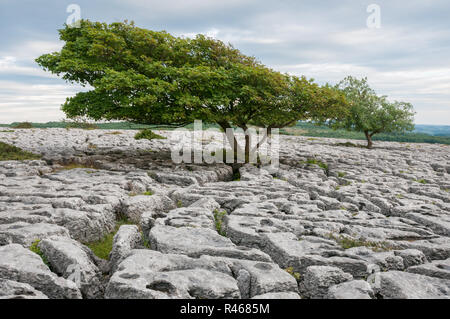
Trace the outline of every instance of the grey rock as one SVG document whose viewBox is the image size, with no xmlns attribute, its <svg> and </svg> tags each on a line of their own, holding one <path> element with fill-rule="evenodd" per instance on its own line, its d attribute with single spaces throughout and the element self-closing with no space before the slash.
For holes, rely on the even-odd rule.
<svg viewBox="0 0 450 319">
<path fill-rule="evenodd" d="M 400 256 L 403 260 L 403 261 L 405 268 L 406 268 L 418 265 L 423 264 L 427 261 L 425 254 L 421 251 L 416 249 L 406 249 L 404 250 L 394 251 L 395 256 Z"/>
<path fill-rule="evenodd" d="M 136 222 L 140 222 L 142 216 L 144 212 L 150 212 L 153 218 L 158 215 L 166 212 L 171 209 L 175 208 L 175 204 L 173 203 L 171 199 L 166 196 L 160 195 L 154 195 L 150 196 L 144 195 L 139 195 L 137 196 L 132 196 L 123 200 L 122 203 L 122 212 L 126 217 L 132 221 Z"/>
<path fill-rule="evenodd" d="M 255 296 L 250 299 L 301 299 L 300 297 L 297 293 L 291 292 L 280 292 L 276 293 L 268 293 L 260 295 Z"/>
<path fill-rule="evenodd" d="M 6 224 L 0 225 L 0 245 L 4 245 L 12 243 L 17 243 L 27 247 L 30 247 L 35 241 L 49 237 L 54 235 L 61 236 L 70 237 L 69 232 L 66 228 L 56 225 L 52 224 L 42 223 L 30 224 L 22 222 L 16 222 L 18 223 Z"/>
<path fill-rule="evenodd" d="M 135 225 L 122 225 L 114 236 L 113 241 L 113 246 L 111 251 L 109 260 L 110 260 L 112 274 L 116 271 L 117 267 L 120 263 L 123 260 L 131 253 L 133 249 L 138 248 L 143 244 L 142 236 L 137 226 Z"/>
<path fill-rule="evenodd" d="M 39 291 L 33 288 L 31 285 L 10 280 L 0 278 L 0 299 L 49 299 L 46 295 Z"/>
<path fill-rule="evenodd" d="M 330 287 L 343 282 L 349 281 L 353 279 L 352 275 L 346 273 L 340 269 L 335 267 L 323 266 L 311 266 L 306 269 L 306 271 L 302 279 L 300 285 L 300 291 L 302 295 L 308 298 L 315 299 L 322 299 L 326 297 Z"/>
<path fill-rule="evenodd" d="M 82 293 L 83 297 L 89 299 L 102 298 L 104 291 L 101 272 L 92 259 L 93 254 L 89 248 L 72 239 L 65 237 L 52 237 L 39 242 L 38 246 L 48 261 L 52 270 L 60 276 L 74 282 Z"/>
<path fill-rule="evenodd" d="M 443 279 L 450 280 L 450 258 L 445 260 L 436 260 L 429 263 L 424 264 L 410 267 L 406 270 L 409 272 Z"/>
<path fill-rule="evenodd" d="M 220 256 L 232 258 L 253 260 L 271 262 L 270 257 L 257 249 L 253 249 L 242 246 L 237 246 L 232 243 L 231 240 L 218 234 L 216 231 L 205 228 L 199 228 L 185 227 L 177 228 L 169 226 L 157 225 L 151 229 L 149 236 L 152 249 L 165 253 L 184 254 L 191 257 L 199 257 L 203 255 Z"/>
<path fill-rule="evenodd" d="M 211 299 L 218 298 L 240 298 L 240 293 L 237 284 L 229 268 L 222 264 L 204 258 L 194 259 L 182 255 L 170 254 L 163 254 L 159 252 L 150 250 L 133 250 L 131 254 L 119 265 L 118 269 L 111 278 L 106 290 L 105 297 L 109 299 L 122 298 L 142 299 L 191 298 Z"/>
<path fill-rule="evenodd" d="M 28 284 L 37 290 L 40 291 L 50 298 L 55 299 L 81 299 L 81 294 L 74 282 L 60 277 L 51 272 L 49 268 L 45 265 L 40 257 L 36 254 L 18 244 L 11 244 L 0 247 L 0 278 L 6 278 L 15 281 Z"/>
<path fill-rule="evenodd" d="M 363 280 L 354 280 L 335 285 L 330 287 L 327 294 L 326 298 L 329 299 L 371 299 L 374 297 L 374 293 L 369 283 Z"/>
<path fill-rule="evenodd" d="M 388 272 L 380 272 L 375 274 L 371 277 L 368 280 L 376 294 L 385 299 L 450 299 L 450 281 L 438 278 L 435 278 L 422 275 L 405 272 L 395 271 L 390 271 Z"/>
</svg>

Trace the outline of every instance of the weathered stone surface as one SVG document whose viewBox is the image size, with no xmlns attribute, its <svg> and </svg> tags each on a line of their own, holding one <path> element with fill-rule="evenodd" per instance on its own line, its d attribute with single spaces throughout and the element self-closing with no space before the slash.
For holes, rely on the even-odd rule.
<svg viewBox="0 0 450 319">
<path fill-rule="evenodd" d="M 113 246 L 110 255 L 110 262 L 112 270 L 110 271 L 115 272 L 115 271 L 122 260 L 123 260 L 131 253 L 133 249 L 137 248 L 143 244 L 142 236 L 137 226 L 133 225 L 122 225 L 114 236 L 113 241 Z"/>
<path fill-rule="evenodd" d="M 131 296 L 168 298 L 193 295 L 242 297 L 295 295 L 294 279 L 283 270 L 289 267 L 303 279 L 309 266 L 336 267 L 360 280 L 379 271 L 401 270 L 412 276 L 417 272 L 428 275 L 420 279 L 419 287 L 435 286 L 433 279 L 447 279 L 446 261 L 450 256 L 449 220 L 450 212 L 450 153 L 447 146 L 438 145 L 377 142 L 373 150 L 337 145 L 347 140 L 280 136 L 279 166 L 244 165 L 239 168 L 240 180 L 232 182 L 233 168 L 224 164 L 176 164 L 171 161 L 171 151 L 182 141 L 192 140 L 187 132 L 159 132 L 166 140 L 135 140 L 131 129 L 112 133 L 105 130 L 31 129 L 2 134 L 2 141 L 43 155 L 44 161 L 0 161 L 0 246 L 15 242 L 27 248 L 35 239 L 50 240 L 52 236 L 71 238 L 80 242 L 98 241 L 115 229 L 117 220 L 127 217 L 138 225 L 147 241 L 152 234 L 154 247 L 166 256 L 174 252 L 179 260 L 189 259 L 184 278 L 173 272 L 167 284 L 149 280 L 145 285 L 135 278 L 122 284 L 114 272 L 111 283 L 111 295 L 118 298 Z M 127 226 L 117 234 L 111 265 L 115 270 L 138 245 L 136 228 Z M 324 298 L 372 296 L 363 282 L 356 280 L 333 285 Z M 195 277 L 204 271 L 218 272 L 227 276 L 230 286 L 226 286 L 224 277 L 212 285 L 214 293 L 193 293 L 189 287 L 195 287 Z M 212 152 L 221 149 L 223 137 L 220 132 L 205 131 L 197 137 L 196 146 L 206 145 Z M 105 273 L 110 270 L 92 255 L 90 261 Z M 404 298 L 402 287 L 387 294 L 391 298 Z M 272 270 L 264 272 L 254 268 L 257 263 L 272 265 Z M 223 220 L 214 219 L 214 210 L 227 211 Z M 136 267 L 146 267 L 147 258 L 135 258 Z M 400 287 L 411 279 L 395 276 L 400 282 L 394 284 Z M 153 277 L 163 276 L 164 271 L 152 271 Z M 208 284 L 203 281 L 199 286 L 207 290 Z M 204 278 L 214 277 L 211 273 L 205 273 Z M 238 134 L 237 139 L 242 142 L 243 136 Z M 145 289 L 148 283 L 154 289 Z"/>
<path fill-rule="evenodd" d="M 443 299 L 441 298 L 450 299 L 450 281 L 438 278 L 435 278 L 422 275 L 405 272 L 395 271 L 390 271 L 388 272 L 380 272 L 369 278 L 369 282 L 372 286 L 375 293 L 386 299 Z"/>
<path fill-rule="evenodd" d="M 371 299 L 374 297 L 374 293 L 369 283 L 365 281 L 361 280 L 350 281 L 346 282 L 336 285 L 330 287 L 327 294 L 326 298 L 331 299 Z"/>
<path fill-rule="evenodd" d="M 113 275 L 107 287 L 105 297 L 110 299 L 121 298 L 153 299 L 158 298 L 199 298 L 203 299 L 224 298 L 240 298 L 240 293 L 236 281 L 232 276 L 230 269 L 224 265 L 209 259 L 194 259 L 183 255 L 165 254 L 150 250 L 133 250 L 131 254 L 119 265 L 118 269 Z"/>
<path fill-rule="evenodd" d="M 171 209 L 175 207 L 174 203 L 168 197 L 155 195 L 150 196 L 144 195 L 138 195 L 127 198 L 122 201 L 122 208 L 121 212 L 128 218 L 133 221 L 139 222 L 144 212 L 150 212 L 153 214 L 160 214 L 166 212 Z"/>
<path fill-rule="evenodd" d="M 322 299 L 326 297 L 330 287 L 353 279 L 353 277 L 349 274 L 344 272 L 340 269 L 335 267 L 323 266 L 311 266 L 307 268 L 305 273 L 300 283 L 300 291 L 302 295 L 308 298 L 317 299 Z"/>
<path fill-rule="evenodd" d="M 191 257 L 199 257 L 203 255 L 218 256 L 241 259 L 245 259 L 263 261 L 271 261 L 270 257 L 261 251 L 243 246 L 236 246 L 227 238 L 219 235 L 216 231 L 206 228 L 199 228 L 185 227 L 177 228 L 169 226 L 157 225 L 151 229 L 149 236 L 152 249 L 165 253 L 169 253 L 184 254 Z"/>
<path fill-rule="evenodd" d="M 56 235 L 69 237 L 69 233 L 67 229 L 58 225 L 43 223 L 30 224 L 22 222 L 18 222 L 16 223 L 0 225 L 0 245 L 4 245 L 12 243 L 17 243 L 27 247 L 31 246 L 35 241 L 52 236 Z"/>
<path fill-rule="evenodd" d="M 89 248 L 72 239 L 65 237 L 52 237 L 39 242 L 38 246 L 48 261 L 52 270 L 59 275 L 75 283 L 82 293 L 84 298 L 94 299 L 95 298 L 102 298 L 104 289 L 102 279 L 102 274 L 92 258 L 92 253 Z"/>
<path fill-rule="evenodd" d="M 286 292 L 288 293 L 268 293 L 260 295 L 255 296 L 250 299 L 301 299 L 299 295 L 296 293 L 290 292 Z"/>
<path fill-rule="evenodd" d="M 420 274 L 432 277 L 440 278 L 450 280 L 450 258 L 445 260 L 436 260 L 432 262 L 416 266 L 409 267 L 406 271 L 413 273 Z"/>
<path fill-rule="evenodd" d="M 0 278 L 16 281 L 28 284 L 37 290 L 40 291 L 50 298 L 55 299 L 77 299 L 81 298 L 81 294 L 75 283 L 60 277 L 51 272 L 47 266 L 43 262 L 41 258 L 36 254 L 18 244 L 11 244 L 0 247 Z"/>
<path fill-rule="evenodd" d="M 48 299 L 48 297 L 28 284 L 22 283 L 15 281 L 0 278 L 0 299 Z"/>
</svg>

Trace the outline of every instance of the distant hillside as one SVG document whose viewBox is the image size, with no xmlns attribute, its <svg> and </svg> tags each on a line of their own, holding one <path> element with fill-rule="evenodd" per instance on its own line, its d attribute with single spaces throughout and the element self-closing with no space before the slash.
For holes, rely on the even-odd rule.
<svg viewBox="0 0 450 319">
<path fill-rule="evenodd" d="M 425 125 L 417 124 L 415 127 L 415 131 L 413 132 L 419 133 L 423 133 L 435 136 L 445 136 L 450 137 L 450 126 L 442 125 Z"/>
</svg>

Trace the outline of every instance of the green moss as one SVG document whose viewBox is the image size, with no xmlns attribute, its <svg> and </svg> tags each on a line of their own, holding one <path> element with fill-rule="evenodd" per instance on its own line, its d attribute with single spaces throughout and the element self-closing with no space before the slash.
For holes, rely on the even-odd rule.
<svg viewBox="0 0 450 319">
<path fill-rule="evenodd" d="M 144 139 L 150 140 L 155 139 L 166 139 L 166 138 L 162 136 L 155 133 L 149 129 L 144 129 L 137 133 L 134 138 L 137 140 Z"/>
<path fill-rule="evenodd" d="M 112 249 L 114 236 L 122 225 L 129 225 L 134 223 L 125 218 L 121 218 L 123 219 L 117 221 L 115 228 L 111 233 L 105 235 L 101 240 L 94 242 L 84 244 L 89 247 L 96 256 L 102 259 L 109 260 L 109 255 Z"/>
<path fill-rule="evenodd" d="M 40 156 L 23 150 L 15 146 L 0 142 L 0 161 L 19 160 L 34 160 L 39 159 L 42 157 Z"/>
<path fill-rule="evenodd" d="M 39 239 L 37 240 L 35 240 L 31 245 L 29 249 L 33 252 L 40 256 L 44 263 L 45 264 L 50 268 L 50 265 L 47 259 L 41 250 L 38 246 L 41 240 Z"/>
<path fill-rule="evenodd" d="M 216 229 L 219 234 L 223 236 L 226 236 L 225 230 L 223 228 L 223 220 L 226 215 L 228 214 L 225 212 L 227 211 L 215 209 L 213 213 L 214 214 L 215 224 Z"/>
<path fill-rule="evenodd" d="M 119 131 L 112 131 L 114 132 L 108 132 L 104 134 L 106 135 L 119 135 L 123 133 Z"/>
</svg>

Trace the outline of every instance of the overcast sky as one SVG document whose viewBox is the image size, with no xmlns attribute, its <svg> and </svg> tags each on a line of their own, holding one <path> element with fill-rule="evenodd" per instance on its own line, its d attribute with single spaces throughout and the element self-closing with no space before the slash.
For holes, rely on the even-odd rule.
<svg viewBox="0 0 450 319">
<path fill-rule="evenodd" d="M 347 75 L 360 77 L 367 76 L 370 83 L 378 93 L 387 95 L 392 99 L 411 102 L 417 111 L 416 123 L 450 125 L 450 0 L 411 0 L 407 1 L 391 0 L 303 0 L 281 1 L 243 0 L 166 0 L 162 1 L 144 0 L 72 1 L 56 0 L 0 0 L 0 123 L 9 123 L 15 121 L 30 121 L 39 122 L 62 119 L 65 115 L 59 110 L 66 97 L 73 95 L 81 89 L 41 70 L 33 60 L 41 54 L 58 50 L 62 45 L 58 38 L 57 29 L 62 27 L 69 15 L 66 11 L 69 4 L 77 4 L 81 9 L 81 18 L 109 22 L 134 20 L 137 26 L 155 30 L 165 30 L 176 35 L 192 35 L 204 33 L 230 43 L 245 53 L 256 57 L 265 64 L 277 70 L 313 78 L 320 83 L 336 83 Z M 380 5 L 380 28 L 368 28 L 367 19 L 373 12 L 367 13 L 367 7 L 372 4 Z"/>
</svg>

